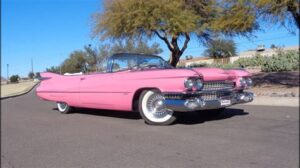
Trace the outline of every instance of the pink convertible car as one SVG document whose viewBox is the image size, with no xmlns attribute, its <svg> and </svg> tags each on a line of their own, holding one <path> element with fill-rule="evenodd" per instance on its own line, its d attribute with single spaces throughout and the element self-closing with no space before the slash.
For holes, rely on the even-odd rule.
<svg viewBox="0 0 300 168">
<path fill-rule="evenodd" d="M 37 95 L 44 100 L 53 101 L 57 103 L 58 110 L 62 113 L 69 113 L 72 108 L 80 107 L 87 108 L 116 110 L 127 111 L 138 111 L 146 123 L 156 125 L 167 125 L 173 123 L 176 119 L 176 112 L 183 112 L 209 110 L 212 113 L 219 113 L 226 107 L 236 104 L 249 102 L 253 100 L 253 93 L 244 91 L 252 86 L 251 74 L 243 70 L 226 70 L 215 68 L 193 68 L 177 69 L 172 67 L 160 57 L 151 55 L 135 54 L 116 54 L 108 58 L 105 62 L 105 72 L 86 74 L 61 75 L 47 72 L 41 74 L 42 80 L 36 91 Z"/>
</svg>

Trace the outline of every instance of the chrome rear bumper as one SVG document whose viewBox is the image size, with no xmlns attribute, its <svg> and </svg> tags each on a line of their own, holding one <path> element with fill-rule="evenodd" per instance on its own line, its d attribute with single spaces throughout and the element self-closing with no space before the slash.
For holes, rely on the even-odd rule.
<svg viewBox="0 0 300 168">
<path fill-rule="evenodd" d="M 178 99 L 166 98 L 164 103 L 167 108 L 172 110 L 175 111 L 181 112 L 194 111 L 212 109 L 217 109 L 230 106 L 236 104 L 245 103 L 253 101 L 254 95 L 253 93 L 249 92 L 243 92 L 241 93 L 233 93 L 232 96 L 224 98 L 220 98 L 213 100 L 204 100 L 200 97 L 196 97 L 184 99 Z"/>
</svg>

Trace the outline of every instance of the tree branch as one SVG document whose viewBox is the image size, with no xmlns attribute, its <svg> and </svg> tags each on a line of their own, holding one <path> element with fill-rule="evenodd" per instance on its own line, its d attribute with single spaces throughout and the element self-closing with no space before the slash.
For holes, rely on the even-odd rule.
<svg viewBox="0 0 300 168">
<path fill-rule="evenodd" d="M 297 26 L 298 26 L 299 29 L 300 27 L 300 15 L 298 11 L 300 10 L 297 11 L 296 5 L 295 7 L 294 4 L 290 3 L 287 5 L 287 10 L 291 13 L 295 21 Z"/>
<path fill-rule="evenodd" d="M 158 31 L 154 30 L 152 31 L 162 40 L 166 43 L 169 50 L 171 51 L 175 50 L 174 49 L 171 45 L 166 36 L 162 36 Z"/>
<path fill-rule="evenodd" d="M 182 53 L 186 50 L 188 42 L 190 41 L 190 37 L 188 33 L 183 33 L 185 34 L 185 38 L 186 38 L 183 46 L 181 50 L 179 51 Z"/>
</svg>

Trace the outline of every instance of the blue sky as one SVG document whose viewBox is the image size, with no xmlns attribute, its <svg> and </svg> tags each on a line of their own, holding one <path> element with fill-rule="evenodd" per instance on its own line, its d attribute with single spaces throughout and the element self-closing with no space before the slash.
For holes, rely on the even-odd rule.
<svg viewBox="0 0 300 168">
<path fill-rule="evenodd" d="M 7 70 L 6 65 L 9 64 L 9 75 L 17 74 L 26 77 L 31 70 L 31 58 L 33 61 L 35 73 L 44 71 L 47 67 L 59 65 L 74 50 L 82 49 L 84 45 L 89 44 L 96 46 L 102 43 L 100 40 L 91 38 L 91 14 L 102 9 L 102 4 L 101 0 L 2 0 L 1 19 L 1 38 L 2 42 L 1 59 L 1 76 L 6 77 Z M 286 29 L 277 25 L 271 25 L 267 24 L 262 21 L 262 30 L 255 33 L 256 38 L 249 39 L 242 37 L 235 37 L 234 39 L 237 44 L 238 52 L 255 48 L 260 44 L 264 44 L 267 48 L 272 44 L 283 46 L 295 46 L 300 44 L 298 38 L 299 32 L 293 35 Z M 200 56 L 204 49 L 199 42 L 195 39 L 190 42 L 188 47 L 183 56 L 187 55 Z M 169 52 L 165 45 L 157 38 L 153 38 L 150 43 L 158 42 L 164 51 L 161 56 L 167 60 Z"/>
</svg>

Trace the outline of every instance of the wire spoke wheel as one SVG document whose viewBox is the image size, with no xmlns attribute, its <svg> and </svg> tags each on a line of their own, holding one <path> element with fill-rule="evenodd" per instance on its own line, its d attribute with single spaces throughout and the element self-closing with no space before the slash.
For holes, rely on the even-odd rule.
<svg viewBox="0 0 300 168">
<path fill-rule="evenodd" d="M 151 124 L 157 124 L 166 125 L 171 123 L 174 121 L 175 121 L 173 113 L 175 113 L 171 110 L 167 109 L 164 103 L 165 100 L 162 94 L 156 91 L 150 90 L 143 94 L 141 102 L 140 101 L 141 105 L 142 116 L 146 121 L 147 122 Z"/>
</svg>

